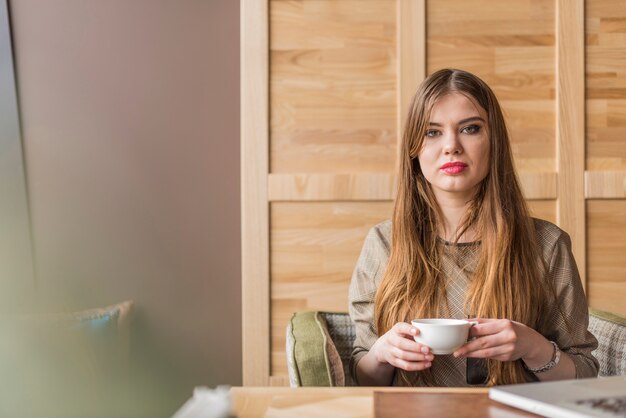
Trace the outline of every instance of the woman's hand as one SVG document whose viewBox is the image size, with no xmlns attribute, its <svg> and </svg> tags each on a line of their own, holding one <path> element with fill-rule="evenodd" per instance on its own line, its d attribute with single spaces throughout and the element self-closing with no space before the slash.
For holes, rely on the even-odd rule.
<svg viewBox="0 0 626 418">
<path fill-rule="evenodd" d="M 465 344 L 454 352 L 455 357 L 487 358 L 502 361 L 513 361 L 521 358 L 529 367 L 533 367 L 545 364 L 550 360 L 553 352 L 553 346 L 539 333 L 533 329 L 521 323 L 505 319 L 477 319 L 478 324 L 471 327 L 470 332 L 470 338 L 475 338 Z"/>
<path fill-rule="evenodd" d="M 418 329 L 407 323 L 399 322 L 394 325 L 387 333 L 379 337 L 370 350 L 370 353 L 374 355 L 376 360 L 380 363 L 387 363 L 397 368 L 407 371 L 420 371 L 430 367 L 435 356 L 430 352 L 430 348 L 416 342 L 413 337 L 419 333 Z"/>
</svg>

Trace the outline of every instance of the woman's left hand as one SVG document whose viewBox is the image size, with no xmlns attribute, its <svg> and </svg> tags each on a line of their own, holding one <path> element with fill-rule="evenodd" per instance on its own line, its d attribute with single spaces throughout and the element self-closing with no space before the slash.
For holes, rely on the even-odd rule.
<svg viewBox="0 0 626 418">
<path fill-rule="evenodd" d="M 533 329 L 521 323 L 505 319 L 474 319 L 479 323 L 470 328 L 470 338 L 475 338 L 465 344 L 454 352 L 455 357 L 487 358 L 502 361 L 512 361 L 520 359 L 527 360 L 536 356 L 545 347 L 550 351 L 551 345 L 542 335 Z"/>
</svg>

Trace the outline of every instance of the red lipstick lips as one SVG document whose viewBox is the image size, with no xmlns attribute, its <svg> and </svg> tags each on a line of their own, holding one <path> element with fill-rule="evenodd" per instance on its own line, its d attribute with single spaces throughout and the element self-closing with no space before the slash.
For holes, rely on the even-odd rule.
<svg viewBox="0 0 626 418">
<path fill-rule="evenodd" d="M 460 162 L 456 161 L 458 162 L 450 162 L 443 164 L 440 168 L 441 170 L 447 174 L 453 175 L 458 174 L 462 172 L 467 168 L 467 164 Z"/>
</svg>

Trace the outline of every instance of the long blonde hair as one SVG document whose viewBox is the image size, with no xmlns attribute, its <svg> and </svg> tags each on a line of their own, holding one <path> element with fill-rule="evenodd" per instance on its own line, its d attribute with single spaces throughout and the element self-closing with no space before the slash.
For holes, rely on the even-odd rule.
<svg viewBox="0 0 626 418">
<path fill-rule="evenodd" d="M 418 158 L 433 106 L 440 97 L 451 92 L 461 93 L 481 106 L 488 115 L 487 128 L 490 144 L 490 168 L 457 231 L 458 238 L 471 227 L 480 241 L 477 265 L 466 298 L 466 309 L 477 317 L 488 318 L 506 318 L 536 328 L 541 317 L 539 308 L 547 295 L 543 278 L 545 270 L 536 239 L 536 233 L 515 172 L 509 139 L 502 111 L 492 90 L 478 77 L 462 70 L 444 69 L 429 76 L 420 86 L 413 99 L 403 134 L 399 162 L 398 186 L 392 221 L 392 240 L 389 261 L 375 299 L 376 323 L 379 335 L 385 334 L 396 322 L 418 318 L 443 316 L 448 314 L 444 279 L 441 273 L 444 246 L 438 239 L 439 227 L 442 223 L 442 214 L 431 187 L 422 173 Z M 520 361 L 506 362 L 488 360 L 488 385 L 525 382 L 527 378 Z M 418 374 L 398 370 L 405 383 L 417 382 Z M 423 384 L 437 385 L 429 370 L 420 373 Z"/>
</svg>

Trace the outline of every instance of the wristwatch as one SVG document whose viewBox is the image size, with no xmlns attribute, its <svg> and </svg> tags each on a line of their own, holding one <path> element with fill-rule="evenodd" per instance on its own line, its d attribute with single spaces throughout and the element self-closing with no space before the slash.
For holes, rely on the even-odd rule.
<svg viewBox="0 0 626 418">
<path fill-rule="evenodd" d="M 558 364 L 560 360 L 561 352 L 557 344 L 553 341 L 548 341 L 554 346 L 554 352 L 552 358 L 549 362 L 542 366 L 535 368 L 529 368 L 524 362 L 524 367 L 529 371 L 535 374 L 545 372 L 552 369 Z"/>
</svg>

